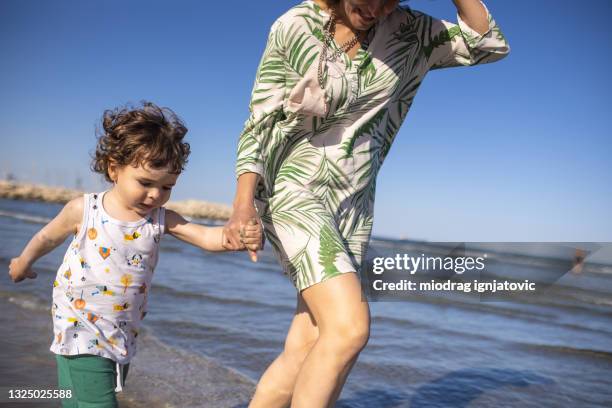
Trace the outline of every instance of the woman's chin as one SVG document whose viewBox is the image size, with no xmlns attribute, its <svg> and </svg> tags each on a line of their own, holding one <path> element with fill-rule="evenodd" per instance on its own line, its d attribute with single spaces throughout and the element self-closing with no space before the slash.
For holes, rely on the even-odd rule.
<svg viewBox="0 0 612 408">
<path fill-rule="evenodd" d="M 375 18 L 371 19 L 364 19 L 363 17 L 357 16 L 359 17 L 354 18 L 352 22 L 353 27 L 359 31 L 363 31 L 367 30 L 373 26 L 376 21 L 376 19 Z"/>
</svg>

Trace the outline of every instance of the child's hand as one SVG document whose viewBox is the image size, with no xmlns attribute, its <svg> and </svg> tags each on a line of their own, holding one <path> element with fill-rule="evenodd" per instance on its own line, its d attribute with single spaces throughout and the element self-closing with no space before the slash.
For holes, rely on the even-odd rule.
<svg viewBox="0 0 612 408">
<path fill-rule="evenodd" d="M 257 219 L 251 218 L 247 225 L 243 226 L 240 230 L 240 241 L 246 248 L 249 252 L 250 257 L 253 262 L 257 262 L 257 251 L 263 248 L 262 235 L 262 228 L 260 224 Z"/>
<path fill-rule="evenodd" d="M 37 277 L 37 273 L 32 270 L 30 265 L 23 261 L 23 259 L 19 257 L 12 259 L 9 266 L 9 275 L 15 283 L 19 282 L 27 278 L 31 279 L 35 279 Z"/>
</svg>

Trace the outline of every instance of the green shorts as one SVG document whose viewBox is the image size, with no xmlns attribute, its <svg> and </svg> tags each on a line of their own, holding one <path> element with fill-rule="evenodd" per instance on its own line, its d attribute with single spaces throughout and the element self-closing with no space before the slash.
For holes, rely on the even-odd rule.
<svg viewBox="0 0 612 408">
<path fill-rule="evenodd" d="M 68 399 L 62 399 L 62 408 L 109 408 L 118 407 L 115 392 L 117 384 L 117 363 L 110 359 L 98 356 L 88 354 L 71 356 L 56 355 L 59 390 L 71 390 L 72 397 Z M 127 374 L 129 364 L 121 367 L 122 386 Z"/>
</svg>

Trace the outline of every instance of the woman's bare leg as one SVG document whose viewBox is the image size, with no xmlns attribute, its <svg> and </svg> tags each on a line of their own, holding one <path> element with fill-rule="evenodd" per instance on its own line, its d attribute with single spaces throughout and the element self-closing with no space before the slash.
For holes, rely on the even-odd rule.
<svg viewBox="0 0 612 408">
<path fill-rule="evenodd" d="M 359 356 L 360 355 L 356 355 L 349 363 L 349 365 L 345 368 L 341 374 L 341 380 L 334 391 L 334 393 L 332 396 L 330 404 L 329 403 L 328 408 L 333 408 L 335 403 L 339 398 L 343 387 L 351 371 Z"/>
<path fill-rule="evenodd" d="M 249 406 L 251 408 L 275 408 L 288 407 L 291 401 L 294 385 L 302 363 L 318 338 L 318 329 L 301 295 L 298 293 L 298 300 L 295 314 L 287 335 L 283 351 L 265 371 L 259 382 L 254 396 Z"/>
<path fill-rule="evenodd" d="M 333 406 L 350 371 L 360 352 L 366 344 L 369 337 L 370 318 L 368 304 L 362 296 L 361 287 L 357 274 L 353 273 L 346 273 L 303 290 L 301 294 L 319 329 L 319 335 L 314 345 L 303 362 L 295 383 L 291 404 L 291 408 L 327 408 Z"/>
</svg>

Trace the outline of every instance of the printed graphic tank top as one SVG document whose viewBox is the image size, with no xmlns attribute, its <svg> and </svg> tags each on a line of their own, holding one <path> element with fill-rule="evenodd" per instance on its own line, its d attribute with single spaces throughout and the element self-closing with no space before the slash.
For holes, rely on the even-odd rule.
<svg viewBox="0 0 612 408">
<path fill-rule="evenodd" d="M 120 364 L 127 364 L 136 353 L 136 340 L 140 323 L 146 314 L 147 298 L 158 257 L 159 243 L 164 230 L 165 208 L 154 209 L 143 219 L 133 222 L 119 221 L 109 216 L 103 208 L 102 200 L 106 192 L 98 194 L 85 194 L 83 219 L 80 230 L 71 243 L 59 268 L 54 282 L 52 312 L 54 328 L 54 339 L 50 349 L 54 353 L 64 355 L 92 354 L 112 359 Z"/>
</svg>

